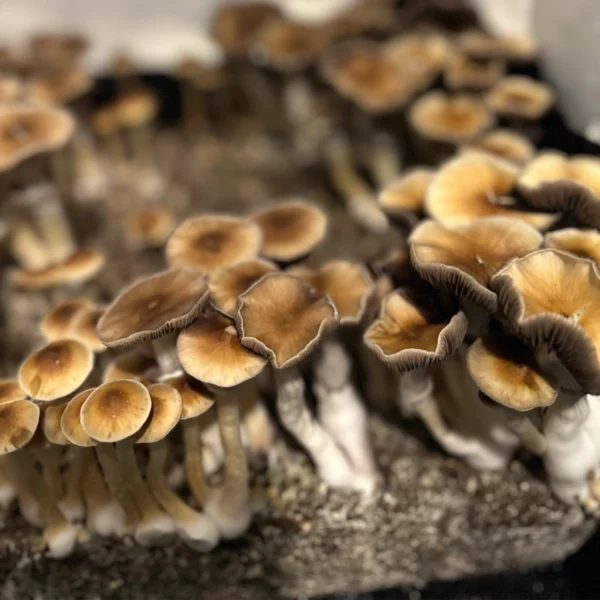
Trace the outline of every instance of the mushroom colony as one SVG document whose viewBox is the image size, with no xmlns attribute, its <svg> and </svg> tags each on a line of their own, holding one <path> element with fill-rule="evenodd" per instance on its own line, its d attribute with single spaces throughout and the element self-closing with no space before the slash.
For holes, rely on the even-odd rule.
<svg viewBox="0 0 600 600">
<path fill-rule="evenodd" d="M 104 78 L 96 80 L 84 68 L 89 41 L 71 32 L 40 34 L 0 51 L 0 165 L 3 266 L 2 377 L 0 384 L 0 501 L 40 531 L 51 557 L 67 557 L 84 535 L 131 537 L 142 546 L 169 543 L 176 538 L 204 553 L 226 540 L 243 536 L 253 521 L 252 462 L 258 455 L 273 460 L 274 438 L 281 436 L 307 454 L 324 485 L 372 495 L 386 489 L 369 439 L 368 414 L 389 397 L 403 417 L 420 419 L 441 450 L 480 470 L 503 470 L 522 447 L 539 456 L 556 497 L 597 513 L 600 494 L 600 312 L 600 159 L 543 147 L 548 122 L 557 119 L 553 91 L 537 77 L 535 44 L 530 39 L 493 37 L 482 30 L 462 3 L 434 0 L 400 4 L 385 0 L 367 0 L 319 24 L 298 21 L 268 3 L 227 4 L 214 15 L 210 33 L 225 57 L 219 65 L 184 55 L 167 76 L 177 102 L 176 117 L 164 120 L 165 86 L 139 73 L 132 55 L 118 53 Z M 231 160 L 218 146 L 232 127 L 257 139 L 245 156 L 250 169 L 286 157 L 287 180 L 302 174 L 312 184 L 283 187 L 285 193 L 275 197 L 255 179 L 240 183 L 239 201 L 215 203 L 201 178 L 217 163 Z"/>
</svg>

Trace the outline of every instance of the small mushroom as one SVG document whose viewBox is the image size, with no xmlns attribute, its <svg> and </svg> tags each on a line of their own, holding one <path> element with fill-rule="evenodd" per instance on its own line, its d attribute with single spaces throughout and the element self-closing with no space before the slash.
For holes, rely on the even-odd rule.
<svg viewBox="0 0 600 600">
<path fill-rule="evenodd" d="M 98 323 L 107 308 L 99 306 L 90 306 L 84 308 L 75 315 L 71 321 L 68 335 L 73 339 L 80 341 L 95 353 L 103 352 L 107 349 L 98 336 L 97 329 Z"/>
<path fill-rule="evenodd" d="M 92 79 L 85 69 L 78 67 L 72 67 L 72 68 L 40 74 L 35 76 L 27 81 L 25 91 L 27 99 L 33 104 L 58 106 L 63 105 L 67 105 L 90 91 L 93 83 Z"/>
<path fill-rule="evenodd" d="M 444 82 L 449 89 L 454 91 L 471 92 L 475 92 L 489 89 L 501 79 L 505 72 L 505 66 L 503 62 L 499 61 L 482 61 L 474 60 L 467 55 L 459 52 L 454 52 L 446 63 L 444 74 Z"/>
<path fill-rule="evenodd" d="M 49 341 L 53 341 L 68 338 L 70 329 L 74 319 L 81 312 L 92 307 L 92 303 L 88 300 L 84 298 L 74 298 L 62 302 L 56 305 L 45 315 L 40 324 L 40 330 L 44 336 Z"/>
<path fill-rule="evenodd" d="M 521 166 L 533 159 L 535 152 L 535 147 L 526 137 L 511 129 L 500 128 L 491 131 L 480 138 L 464 145 L 459 148 L 459 152 L 476 151 L 484 152 L 508 161 L 517 165 Z"/>
<path fill-rule="evenodd" d="M 476 60 L 485 60 L 498 59 L 505 60 L 512 63 L 522 63 L 533 62 L 537 55 L 537 46 L 535 42 L 532 38 L 525 36 L 493 36 L 487 33 L 476 30 L 468 30 L 459 34 L 456 40 L 458 45 L 461 50 Z"/>
<path fill-rule="evenodd" d="M 526 76 L 507 76 L 499 81 L 485 96 L 486 104 L 499 116 L 511 118 L 517 118 L 529 121 L 539 120 L 549 111 L 554 103 L 554 93 L 549 86 Z"/>
<path fill-rule="evenodd" d="M 149 386 L 151 382 L 147 374 L 158 366 L 153 356 L 149 356 L 137 349 L 121 354 L 108 364 L 104 371 L 102 379 L 103 383 L 116 380 L 125 379 L 130 379 L 138 381 Z"/>
<path fill-rule="evenodd" d="M 18 400 L 24 400 L 28 399 L 26 392 L 22 389 L 17 381 L 13 379 L 0 379 L 0 405 Z"/>
<path fill-rule="evenodd" d="M 172 213 L 168 208 L 157 206 L 151 206 L 141 209 L 130 216 L 127 220 L 125 228 L 125 235 L 134 247 L 143 249 L 148 248 L 161 248 L 165 243 L 175 226 Z"/>
</svg>

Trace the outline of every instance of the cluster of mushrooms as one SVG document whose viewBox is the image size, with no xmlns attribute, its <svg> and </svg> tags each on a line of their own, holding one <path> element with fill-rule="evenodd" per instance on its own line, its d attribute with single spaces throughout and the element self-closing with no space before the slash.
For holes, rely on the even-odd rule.
<svg viewBox="0 0 600 600">
<path fill-rule="evenodd" d="M 121 53 L 112 64 L 113 97 L 98 104 L 89 99 L 94 81 L 82 66 L 87 43 L 76 35 L 37 35 L 19 52 L 9 48 L 0 53 L 0 171 L 4 246 L 12 264 L 4 270 L 9 292 L 37 299 L 44 309 L 36 332 L 44 341 L 24 359 L 15 375 L 0 381 L 0 505 L 16 502 L 22 518 L 42 531 L 50 556 L 66 557 L 86 535 L 131 536 L 141 545 L 163 544 L 177 537 L 203 553 L 248 531 L 253 510 L 249 457 L 272 454 L 278 427 L 285 429 L 310 458 L 325 485 L 371 495 L 385 487 L 369 437 L 368 410 L 376 396 L 392 394 L 402 416 L 420 418 L 442 449 L 479 470 L 503 470 L 522 446 L 542 458 L 550 486 L 559 499 L 598 512 L 600 492 L 600 316 L 600 159 L 536 149 L 555 100 L 550 88 L 533 77 L 536 47 L 530 40 L 493 37 L 479 30 L 453 28 L 467 19 L 456 3 L 429 0 L 396 12 L 393 2 L 365 0 L 348 12 L 319 25 L 298 24 L 267 3 L 226 4 L 214 17 L 212 34 L 228 61 L 217 66 L 184 56 L 172 73 L 181 83 L 181 144 L 192 144 L 205 128 L 217 129 L 227 107 L 241 104 L 277 139 L 285 132 L 286 149 L 302 169 L 320 165 L 350 217 L 371 236 L 397 231 L 396 242 L 369 264 L 337 256 L 321 262 L 311 257 L 333 227 L 324 209 L 307 197 L 284 198 L 268 207 L 242 214 L 203 212 L 201 198 L 180 223 L 162 201 L 170 184 L 152 150 L 158 127 L 159 98 L 137 75 L 133 58 Z M 115 246 L 134 257 L 148 249 L 159 254 L 163 269 L 140 277 L 106 277 L 107 252 L 79 245 L 75 222 L 82 206 L 101 204 L 105 227 L 126 208 L 108 199 L 119 185 L 137 207 L 113 233 Z"/>
</svg>

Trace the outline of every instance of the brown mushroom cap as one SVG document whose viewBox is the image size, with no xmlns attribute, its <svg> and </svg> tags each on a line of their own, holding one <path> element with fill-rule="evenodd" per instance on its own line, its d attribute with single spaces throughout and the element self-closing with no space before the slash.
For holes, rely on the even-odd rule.
<svg viewBox="0 0 600 600">
<path fill-rule="evenodd" d="M 61 33 L 49 32 L 36 34 L 29 39 L 29 48 L 32 54 L 34 61 L 50 67 L 55 70 L 57 67 L 64 68 L 69 68 L 76 64 L 82 57 L 88 46 L 88 42 L 83 36 L 73 33 Z"/>
<path fill-rule="evenodd" d="M 533 38 L 522 36 L 492 36 L 481 31 L 471 30 L 462 33 L 457 36 L 457 42 L 461 50 L 475 59 L 481 60 L 496 59 L 502 59 L 512 62 L 529 62 L 534 60 L 537 54 L 537 46 Z"/>
<path fill-rule="evenodd" d="M 179 361 L 186 372 L 193 377 L 205 383 L 225 388 L 233 387 L 253 378 L 263 370 L 267 362 L 264 358 L 243 347 L 238 337 L 234 320 L 227 317 L 212 309 L 208 309 L 180 333 L 177 340 L 177 348 Z"/>
<path fill-rule="evenodd" d="M 172 213 L 169 209 L 159 206 L 151 206 L 140 209 L 128 218 L 125 227 L 125 234 L 129 241 L 138 247 L 143 248 L 159 248 L 163 246 L 174 228 L 174 221 Z"/>
<path fill-rule="evenodd" d="M 91 392 L 81 408 L 81 424 L 84 431 L 93 439 L 99 442 L 106 443 L 117 442 L 132 436 L 142 428 L 150 415 L 152 404 L 150 393 L 141 383 L 131 380 L 116 380 L 101 385 Z"/>
<path fill-rule="evenodd" d="M 322 337 L 336 326 L 339 320 L 337 310 L 332 300 L 296 277 L 281 273 L 266 274 L 239 298 L 236 325 L 244 346 L 269 359 L 276 368 L 283 368 L 295 365 L 312 351 Z"/>
<path fill-rule="evenodd" d="M 27 97 L 33 104 L 50 105 L 55 105 L 66 104 L 82 96 L 92 88 L 93 81 L 85 69 L 78 67 L 74 67 L 69 69 L 45 73 L 37 76 L 27 82 L 26 91 Z"/>
<path fill-rule="evenodd" d="M 234 217 L 219 215 L 207 215 L 187 220 L 174 231 L 167 242 L 165 250 L 168 263 L 172 266 L 191 266 L 205 273 L 209 273 L 238 262 L 256 257 L 261 249 L 262 241 L 262 235 L 258 226 L 250 221 Z"/>
<path fill-rule="evenodd" d="M 23 447 L 31 440 L 37 429 L 40 417 L 40 408 L 35 404 L 27 400 L 16 400 L 12 402 L 0 404 L 0 455 L 8 454 Z"/>
<path fill-rule="evenodd" d="M 534 157 L 535 149 L 534 145 L 524 136 L 513 130 L 500 128 L 495 130 L 491 131 L 480 138 L 460 147 L 460 152 L 471 151 L 482 151 L 503 159 L 507 160 L 518 165 L 522 165 L 528 162 Z"/>
<path fill-rule="evenodd" d="M 544 238 L 544 245 L 548 248 L 553 248 L 567 252 L 583 258 L 588 258 L 600 265 L 600 232 L 591 229 L 566 228 L 547 233 Z"/>
<path fill-rule="evenodd" d="M 458 52 L 451 55 L 446 64 L 444 72 L 444 81 L 447 87 L 454 91 L 467 91 L 486 90 L 490 88 L 501 79 L 505 72 L 505 66 L 503 62 L 499 61 L 490 61 L 484 62 L 472 60 L 468 55 Z"/>
<path fill-rule="evenodd" d="M 107 349 L 98 336 L 97 329 L 98 322 L 103 317 L 106 307 L 93 306 L 85 308 L 76 314 L 72 319 L 69 332 L 69 336 L 83 343 L 94 352 L 103 352 Z"/>
<path fill-rule="evenodd" d="M 130 379 L 138 381 L 146 385 L 150 385 L 152 381 L 146 376 L 148 372 L 157 366 L 155 359 L 136 350 L 134 350 L 120 355 L 108 364 L 103 374 L 103 383 L 124 379 Z"/>
<path fill-rule="evenodd" d="M 264 275 L 277 270 L 277 266 L 269 261 L 257 258 L 237 263 L 216 272 L 210 277 L 209 284 L 211 303 L 222 313 L 229 316 L 233 316 L 236 310 L 237 298 Z"/>
<path fill-rule="evenodd" d="M 489 338 L 476 340 L 469 348 L 466 358 L 466 363 L 469 373 L 480 390 L 488 397 L 496 402 L 514 410 L 523 411 L 551 405 L 557 399 L 558 391 L 541 373 L 534 360 L 533 353 L 513 338 L 506 336 L 495 336 Z"/>
<path fill-rule="evenodd" d="M 320 209 L 311 203 L 299 200 L 289 200 L 258 212 L 251 216 L 251 220 L 262 230 L 263 242 L 261 253 L 268 258 L 282 262 L 292 261 L 308 254 L 321 242 L 327 233 L 328 223 L 326 214 Z"/>
<path fill-rule="evenodd" d="M 80 392 L 71 399 L 66 406 L 61 418 L 61 427 L 65 436 L 72 444 L 82 447 L 91 447 L 97 444 L 82 428 L 81 419 L 81 412 L 83 404 L 95 389 L 94 387 Z"/>
<path fill-rule="evenodd" d="M 424 138 L 441 142 L 457 145 L 467 142 L 481 135 L 494 125 L 494 116 L 482 102 L 474 97 L 462 94 L 452 96 L 440 91 L 432 91 L 423 95 L 413 103 L 409 110 L 408 119 L 413 129 Z"/>
<path fill-rule="evenodd" d="M 193 269 L 180 267 L 139 279 L 121 293 L 108 308 L 98 323 L 98 336 L 107 347 L 120 347 L 131 346 L 140 342 L 158 338 L 187 325 L 197 316 L 208 299 L 208 289 L 205 276 Z"/>
<path fill-rule="evenodd" d="M 224 87 L 228 80 L 227 70 L 224 66 L 218 65 L 205 64 L 191 56 L 184 56 L 178 63 L 175 71 L 174 76 L 182 80 L 188 81 L 196 88 L 205 91 L 213 91 Z"/>
<path fill-rule="evenodd" d="M 168 435 L 178 423 L 180 419 L 182 411 L 182 398 L 178 390 L 164 383 L 157 383 L 148 387 L 148 391 L 150 395 L 152 406 L 149 418 L 142 429 L 142 435 L 137 439 L 137 443 L 154 443 L 159 441 Z"/>
<path fill-rule="evenodd" d="M 466 225 L 447 227 L 434 221 L 425 221 L 414 230 L 410 238 L 411 256 L 413 266 L 423 279 L 434 286 L 443 288 L 492 312 L 496 310 L 497 299 L 495 294 L 488 289 L 489 282 L 496 273 L 513 259 L 521 257 L 541 247 L 543 240 L 542 235 L 532 227 L 521 221 L 504 217 L 487 217 L 473 221 Z"/>
<path fill-rule="evenodd" d="M 40 324 L 40 330 L 48 341 L 52 341 L 69 337 L 69 331 L 76 316 L 83 311 L 93 307 L 93 303 L 85 298 L 72 298 L 59 303 L 55 306 L 45 315 Z"/>
<path fill-rule="evenodd" d="M 52 444 L 61 445 L 66 445 L 70 442 L 63 432 L 61 426 L 61 419 L 67 405 L 65 402 L 65 404 L 45 406 L 42 411 L 42 429 L 46 439 Z"/>
<path fill-rule="evenodd" d="M 94 355 L 85 345 L 74 340 L 59 340 L 48 344 L 28 357 L 20 367 L 18 376 L 20 386 L 30 397 L 40 401 L 50 401 L 62 398 L 72 393 L 82 385 L 92 370 L 94 361 Z"/>
<path fill-rule="evenodd" d="M 541 119 L 550 110 L 555 100 L 553 90 L 548 86 L 527 76 L 507 76 L 500 80 L 486 95 L 485 100 L 487 105 L 495 112 L 500 115 L 531 120 Z"/>
<path fill-rule="evenodd" d="M 411 226 L 415 225 L 418 221 L 417 214 L 423 211 L 427 190 L 434 176 L 434 170 L 426 168 L 415 168 L 400 176 L 379 192 L 378 203 L 387 215 Z"/>
<path fill-rule="evenodd" d="M 214 398 L 212 394 L 202 382 L 184 374 L 168 378 L 166 378 L 163 382 L 174 388 L 180 393 L 182 400 L 182 410 L 180 419 L 185 420 L 193 418 L 202 414 L 209 410 L 214 405 Z"/>
<path fill-rule="evenodd" d="M 134 128 L 142 126 L 154 120 L 158 116 L 159 105 L 156 96 L 151 90 L 144 88 L 138 88 L 124 93 L 117 99 L 115 107 L 118 121 L 121 126 L 125 128 Z"/>
<path fill-rule="evenodd" d="M 487 216 L 504 216 L 522 220 L 539 229 L 548 228 L 557 217 L 541 213 L 530 213 L 509 208 L 505 204 L 504 199 L 512 194 L 517 178 L 518 172 L 515 166 L 496 158 L 477 153 L 466 153 L 447 162 L 438 170 L 428 188 L 425 204 L 426 212 L 434 219 L 448 225 L 465 224 L 477 218 Z M 508 206 L 514 203 L 509 197 Z"/>
<path fill-rule="evenodd" d="M 18 400 L 24 400 L 28 398 L 27 394 L 25 392 L 19 385 L 18 381 L 11 379 L 0 379 L 0 405 Z"/>
<path fill-rule="evenodd" d="M 589 393 L 600 393 L 600 273 L 595 263 L 555 249 L 544 249 L 532 253 L 511 263 L 491 279 L 490 286 L 498 295 L 499 305 L 503 316 L 510 327 L 527 343 L 533 346 L 546 345 L 550 351 L 555 353 L 579 384 Z"/>
<path fill-rule="evenodd" d="M 458 349 L 467 332 L 468 324 L 465 314 L 460 311 L 449 317 L 419 301 L 412 300 L 401 290 L 393 292 L 384 298 L 379 316 L 366 331 L 364 338 L 365 343 L 384 363 L 398 371 L 409 371 L 417 368 L 428 367 L 444 360 Z"/>
</svg>

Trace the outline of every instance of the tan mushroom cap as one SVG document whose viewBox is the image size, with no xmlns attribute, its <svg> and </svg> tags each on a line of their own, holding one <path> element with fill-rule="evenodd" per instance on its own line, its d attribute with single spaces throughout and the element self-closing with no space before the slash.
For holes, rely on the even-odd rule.
<svg viewBox="0 0 600 600">
<path fill-rule="evenodd" d="M 97 443 L 82 429 L 81 418 L 81 412 L 83 404 L 95 389 L 94 387 L 80 392 L 73 397 L 67 404 L 61 418 L 61 427 L 65 436 L 72 444 L 82 447 L 94 447 Z"/>
<path fill-rule="evenodd" d="M 107 347 L 123 347 L 157 338 L 184 327 L 197 316 L 208 299 L 208 289 L 205 276 L 191 268 L 178 267 L 140 279 L 124 290 L 107 309 L 98 323 L 97 331 L 100 339 Z"/>
<path fill-rule="evenodd" d="M 124 93 L 117 99 L 115 108 L 119 124 L 125 128 L 134 128 L 142 126 L 154 120 L 158 116 L 159 105 L 156 96 L 151 90 L 143 88 L 139 88 Z"/>
<path fill-rule="evenodd" d="M 525 255 L 541 247 L 544 238 L 539 232 L 522 221 L 504 217 L 485 217 L 464 225 L 446 226 L 431 220 L 424 222 L 414 230 L 409 240 L 411 249 L 412 264 L 421 277 L 431 284 L 449 291 L 491 311 L 496 309 L 497 299 L 495 294 L 488 289 L 489 282 L 496 273 L 512 260 Z"/>
<path fill-rule="evenodd" d="M 0 78 L 0 103 L 12 103 L 18 101 L 23 93 L 24 87 L 23 83 L 18 77 L 7 75 L 2 75 Z"/>
<path fill-rule="evenodd" d="M 507 60 L 510 62 L 526 62 L 533 61 L 537 54 L 537 46 L 533 38 L 525 36 L 493 36 L 481 31 L 471 30 L 462 33 L 457 36 L 456 40 L 461 50 L 475 59 L 484 60 L 497 58 Z"/>
<path fill-rule="evenodd" d="M 454 91 L 480 91 L 489 89 L 497 83 L 505 74 L 505 64 L 499 60 L 483 62 L 471 59 L 467 54 L 456 52 L 451 55 L 446 64 L 444 72 L 444 80 L 446 87 Z"/>
<path fill-rule="evenodd" d="M 35 404 L 27 400 L 16 400 L 9 403 L 0 404 L 0 455 L 11 453 L 25 446 L 33 437 L 37 429 L 40 418 L 40 408 Z"/>
<path fill-rule="evenodd" d="M 446 225 L 465 224 L 479 217 L 492 216 L 504 216 L 522 220 L 539 229 L 546 229 L 555 221 L 555 216 L 542 213 L 530 213 L 506 207 L 514 203 L 510 197 L 517 182 L 518 170 L 514 165 L 487 155 L 476 153 L 466 153 L 447 162 L 438 170 L 429 186 L 425 203 L 426 212 L 434 219 Z"/>
<path fill-rule="evenodd" d="M 102 380 L 104 384 L 111 381 L 125 379 L 137 380 L 145 385 L 149 385 L 152 383 L 146 374 L 157 366 L 155 359 L 136 350 L 132 350 L 119 356 L 109 363 L 104 371 Z"/>
<path fill-rule="evenodd" d="M 476 98 L 465 94 L 449 95 L 440 91 L 433 91 L 425 94 L 415 101 L 410 108 L 408 116 L 409 122 L 413 129 L 424 138 L 456 145 L 467 142 L 481 135 L 494 125 L 495 120 L 493 115 L 482 101 Z"/>
<path fill-rule="evenodd" d="M 214 399 L 212 394 L 202 382 L 195 379 L 184 374 L 168 378 L 166 378 L 163 382 L 174 388 L 180 393 L 182 400 L 182 410 L 180 419 L 185 420 L 193 418 L 202 414 L 209 410 L 214 405 Z"/>
<path fill-rule="evenodd" d="M 69 444 L 69 441 L 62 430 L 61 425 L 61 419 L 67 405 L 66 404 L 43 406 L 41 419 L 42 421 L 42 429 L 45 437 L 50 443 L 58 445 L 65 445 Z"/>
<path fill-rule="evenodd" d="M 11 379 L 0 379 L 0 405 L 18 400 L 24 400 L 28 398 L 27 394 L 25 392 L 20 386 L 17 380 Z"/>
<path fill-rule="evenodd" d="M 379 316 L 366 331 L 364 338 L 365 344 L 387 365 L 399 371 L 408 371 L 416 368 L 427 367 L 444 360 L 458 349 L 466 334 L 468 326 L 467 319 L 461 311 L 449 317 L 436 315 L 412 301 L 400 291 L 395 291 L 384 298 Z"/>
<path fill-rule="evenodd" d="M 427 190 L 434 176 L 434 170 L 426 168 L 415 168 L 397 178 L 379 192 L 378 202 L 384 212 L 393 218 L 398 218 L 414 226 L 418 220 L 416 214 L 423 211 Z"/>
<path fill-rule="evenodd" d="M 136 69 L 135 63 L 133 58 L 129 52 L 123 50 L 119 50 L 113 55 L 110 61 L 110 67 L 109 71 L 112 76 L 118 78 L 126 78 L 131 76 L 135 73 Z"/>
<path fill-rule="evenodd" d="M 34 104 L 49 105 L 55 105 L 66 104 L 82 96 L 90 90 L 93 83 L 92 79 L 85 69 L 78 67 L 74 67 L 69 69 L 47 73 L 35 77 L 27 82 L 26 91 L 27 98 Z"/>
<path fill-rule="evenodd" d="M 89 300 L 85 298 L 74 298 L 63 301 L 56 305 L 45 315 L 40 324 L 40 330 L 44 336 L 48 341 L 52 341 L 69 337 L 69 333 L 74 320 L 82 311 L 93 308 L 93 303 Z"/>
<path fill-rule="evenodd" d="M 20 367 L 18 377 L 21 388 L 32 398 L 39 401 L 50 401 L 62 398 L 72 393 L 82 385 L 92 370 L 94 362 L 94 355 L 85 345 L 74 340 L 59 340 L 48 344 L 28 357 Z"/>
<path fill-rule="evenodd" d="M 0 172 L 9 170 L 24 160 L 36 155 L 56 150 L 62 147 L 72 136 L 75 126 L 74 118 L 65 110 L 54 108 L 44 108 L 29 106 L 22 104 L 8 104 L 0 106 Z"/>
<path fill-rule="evenodd" d="M 251 220 L 262 230 L 263 244 L 261 253 L 268 258 L 282 262 L 292 261 L 308 254 L 324 239 L 328 228 L 328 222 L 326 214 L 314 204 L 299 200 L 289 200 L 258 212 L 251 216 Z"/>
<path fill-rule="evenodd" d="M 175 77 L 188 81 L 196 88 L 205 91 L 213 91 L 224 87 L 229 80 L 226 68 L 220 65 L 215 65 L 205 64 L 194 57 L 190 56 L 184 56 L 179 60 L 175 70 Z"/>
<path fill-rule="evenodd" d="M 179 361 L 186 372 L 193 377 L 205 383 L 224 388 L 233 387 L 253 378 L 263 370 L 267 363 L 264 358 L 242 346 L 239 340 L 234 320 L 224 316 L 215 310 L 208 309 L 180 333 L 177 340 L 177 349 Z"/>
<path fill-rule="evenodd" d="M 495 402 L 517 411 L 525 411 L 553 404 L 557 397 L 558 392 L 537 368 L 531 352 L 527 353 L 516 340 L 509 338 L 493 339 L 477 339 L 469 348 L 466 358 L 466 363 L 469 373 L 480 390 Z"/>
<path fill-rule="evenodd" d="M 74 316 L 71 322 L 71 326 L 69 332 L 69 336 L 83 343 L 95 353 L 106 351 L 106 347 L 102 342 L 98 336 L 97 329 L 98 322 L 103 317 L 106 307 L 93 306 L 85 308 Z"/>
<path fill-rule="evenodd" d="M 227 266 L 256 257 L 261 249 L 262 241 L 262 233 L 257 225 L 248 220 L 220 215 L 206 215 L 188 219 L 174 231 L 167 242 L 165 250 L 168 263 L 172 266 L 191 266 L 205 273 L 210 273 Z"/>
<path fill-rule="evenodd" d="M 149 419 L 143 427 L 141 437 L 137 438 L 137 443 L 155 443 L 166 437 L 170 433 L 180 420 L 182 409 L 182 398 L 178 390 L 164 383 L 157 383 L 148 387 L 148 391 L 150 395 L 152 406 Z"/>
<path fill-rule="evenodd" d="M 236 310 L 238 297 L 263 276 L 278 269 L 274 263 L 266 260 L 257 258 L 237 263 L 215 272 L 210 278 L 209 283 L 211 302 L 219 311 L 228 316 L 233 316 Z"/>
<path fill-rule="evenodd" d="M 128 240 L 138 247 L 143 248 L 158 248 L 162 247 L 175 227 L 175 223 L 172 212 L 167 208 L 159 206 L 151 206 L 140 209 L 128 218 L 125 225 L 125 234 Z"/>
<path fill-rule="evenodd" d="M 130 380 L 116 380 L 101 385 L 94 390 L 85 401 L 81 409 L 81 424 L 84 431 L 93 439 L 102 443 L 118 442 L 132 436 L 142 428 L 150 416 L 152 404 L 150 394 L 144 385 L 136 381 Z"/>
<path fill-rule="evenodd" d="M 526 137 L 511 129 L 506 129 L 500 128 L 489 132 L 480 138 L 460 147 L 459 152 L 474 151 L 480 151 L 488 153 L 511 162 L 517 165 L 523 165 L 532 160 L 535 154 L 535 147 Z"/>
<path fill-rule="evenodd" d="M 269 359 L 275 368 L 283 368 L 295 365 L 312 351 L 323 336 L 336 327 L 339 320 L 337 310 L 332 300 L 298 278 L 282 273 L 266 274 L 240 297 L 236 319 L 236 326 L 244 346 Z"/>
<path fill-rule="evenodd" d="M 544 245 L 548 248 L 553 248 L 567 252 L 583 258 L 587 258 L 593 260 L 596 264 L 600 264 L 600 234 L 597 230 L 591 229 L 567 228 L 546 233 L 544 240 Z"/>
<path fill-rule="evenodd" d="M 49 66 L 54 69 L 58 67 L 63 68 L 71 67 L 79 61 L 88 47 L 88 42 L 85 37 L 75 33 L 62 33 L 48 32 L 34 35 L 29 40 L 29 47 L 36 62 Z"/>
<path fill-rule="evenodd" d="M 318 270 L 312 270 L 302 266 L 289 269 L 287 273 L 303 279 L 318 291 L 330 297 L 334 303 L 338 312 L 341 324 L 354 324 L 359 323 L 366 311 L 369 301 L 375 290 L 374 282 L 367 269 L 361 264 L 343 260 L 331 260 L 322 265 Z"/>
<path fill-rule="evenodd" d="M 517 117 L 530 120 L 536 120 L 542 118 L 551 108 L 555 100 L 554 93 L 549 86 L 526 76 L 507 76 L 500 80 L 486 95 L 485 100 L 487 105 L 499 115 Z"/>
</svg>

